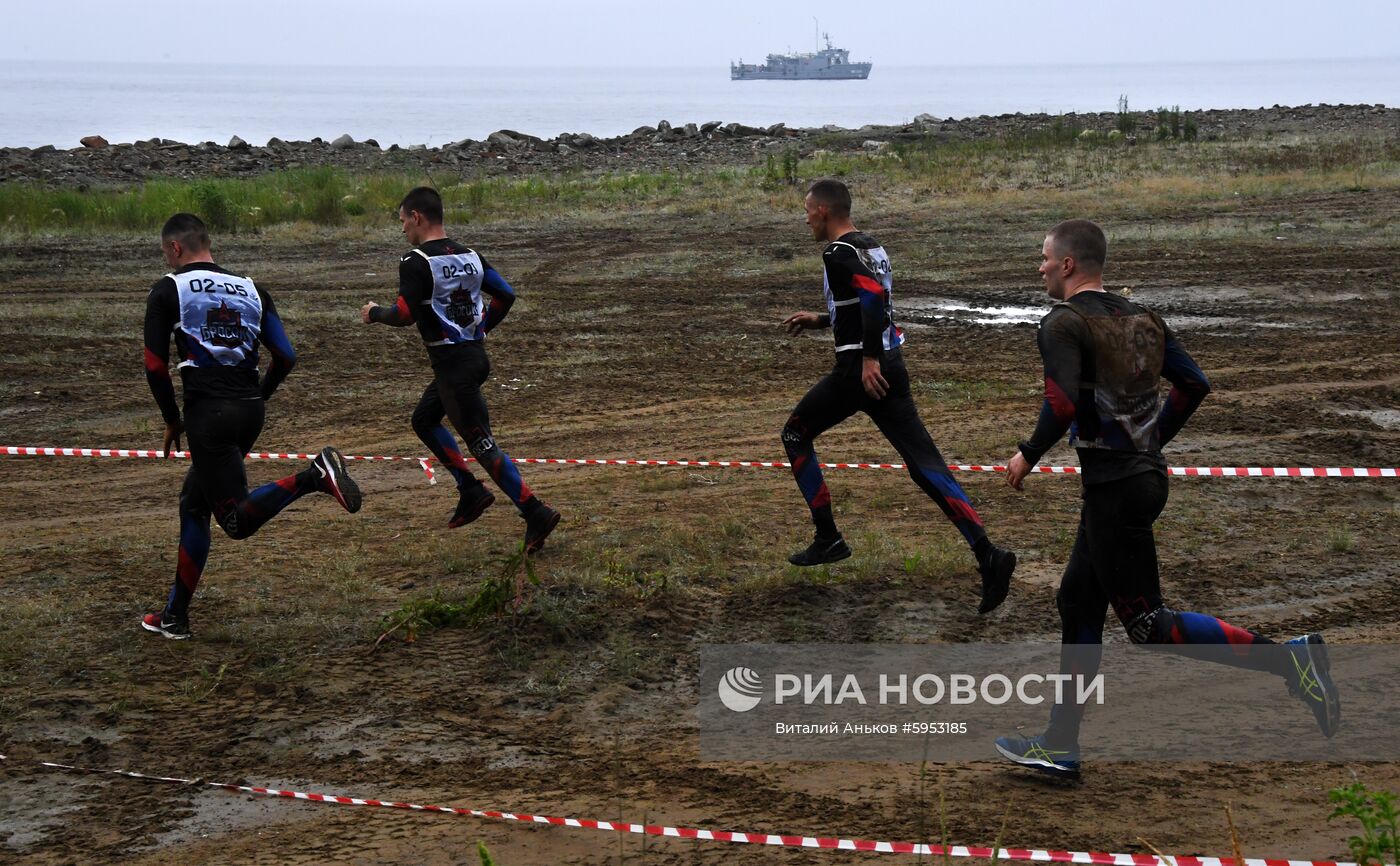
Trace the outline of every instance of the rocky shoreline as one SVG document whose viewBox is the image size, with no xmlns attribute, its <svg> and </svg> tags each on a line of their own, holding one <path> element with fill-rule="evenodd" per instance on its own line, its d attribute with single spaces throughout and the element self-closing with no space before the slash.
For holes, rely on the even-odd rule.
<svg viewBox="0 0 1400 866">
<path fill-rule="evenodd" d="M 289 169 L 331 166 L 353 171 L 443 171 L 487 174 L 603 170 L 657 170 L 727 164 L 750 164 L 769 153 L 806 155 L 815 150 L 880 150 L 891 142 L 933 138 L 952 141 L 1033 134 L 1058 124 L 1108 134 L 1114 130 L 1118 117 L 1114 112 L 1063 115 L 1015 114 L 958 119 L 921 115 L 909 124 L 890 126 L 790 128 L 781 123 L 765 128 L 715 121 L 674 125 L 664 120 L 622 136 L 602 138 L 586 133 L 567 133 L 548 140 L 504 129 L 478 141 L 467 139 L 431 148 L 422 145 L 382 148 L 372 140 L 357 142 L 347 135 L 332 140 L 284 141 L 274 138 L 263 146 L 253 146 L 236 137 L 223 146 L 213 142 L 194 144 L 158 139 L 111 145 L 99 135 L 85 137 L 80 148 L 0 148 L 0 182 L 31 182 L 81 190 L 97 186 L 128 186 L 156 176 L 183 179 L 247 176 Z M 1310 105 L 1304 106 L 1183 112 L 1204 140 L 1231 140 L 1288 135 L 1400 135 L 1400 109 L 1378 105 Z M 1141 126 L 1150 130 L 1156 119 L 1151 112 L 1134 112 Z"/>
</svg>

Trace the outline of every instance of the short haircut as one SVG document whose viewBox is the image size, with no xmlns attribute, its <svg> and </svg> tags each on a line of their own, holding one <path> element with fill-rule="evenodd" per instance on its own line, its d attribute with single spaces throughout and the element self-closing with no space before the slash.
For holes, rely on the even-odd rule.
<svg viewBox="0 0 1400 866">
<path fill-rule="evenodd" d="M 839 217 L 849 217 L 852 209 L 852 197 L 848 188 L 843 182 L 833 179 L 823 179 L 813 182 L 808 190 L 808 194 L 812 196 L 815 202 L 828 207 L 832 215 Z"/>
<path fill-rule="evenodd" d="M 205 223 L 197 216 L 191 213 L 181 212 L 170 217 L 163 226 L 161 233 L 162 242 L 172 240 L 193 251 L 207 250 L 210 245 L 210 238 Z"/>
<path fill-rule="evenodd" d="M 420 186 L 413 189 L 404 197 L 400 204 L 400 208 L 406 213 L 417 212 L 432 224 L 441 224 L 444 219 L 444 208 L 440 194 L 432 187 Z"/>
<path fill-rule="evenodd" d="M 1052 240 L 1052 246 L 1058 255 L 1072 257 L 1078 265 L 1091 272 L 1096 273 L 1102 272 L 1107 258 L 1107 242 L 1105 234 L 1099 226 L 1091 221 L 1083 219 L 1072 219 L 1061 222 L 1051 229 L 1049 235 Z"/>
</svg>

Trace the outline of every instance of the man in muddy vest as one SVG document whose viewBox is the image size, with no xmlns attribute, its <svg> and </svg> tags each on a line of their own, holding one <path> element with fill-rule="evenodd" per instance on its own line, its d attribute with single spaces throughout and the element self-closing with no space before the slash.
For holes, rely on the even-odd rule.
<svg viewBox="0 0 1400 866">
<path fill-rule="evenodd" d="M 1080 458 L 1084 496 L 1076 540 L 1056 598 L 1062 624 L 1062 672 L 1090 676 L 1097 673 L 1102 632 L 1110 605 L 1133 643 L 1172 646 L 1226 644 L 1232 652 L 1210 657 L 1234 666 L 1283 675 L 1291 691 L 1311 708 L 1324 735 L 1332 737 L 1340 721 L 1340 705 L 1321 635 L 1309 634 L 1270 650 L 1271 640 L 1208 615 L 1174 610 L 1162 598 L 1153 527 L 1168 498 L 1168 472 L 1161 448 L 1171 441 L 1211 390 L 1205 375 L 1157 314 L 1103 288 L 1102 275 L 1107 253 L 1106 235 L 1095 223 L 1077 218 L 1057 224 L 1043 241 L 1040 271 L 1050 297 L 1058 302 L 1042 320 L 1037 340 L 1044 364 L 1045 397 L 1035 430 L 1009 461 L 1007 481 L 1017 491 L 1036 462 L 1068 431 Z M 1003 756 L 1019 764 L 1062 777 L 1078 777 L 1081 706 L 1062 704 L 1053 709 L 1049 728 L 1040 736 L 998 738 L 995 746 Z M 1165 377 L 1173 387 L 1163 402 L 1159 382 Z"/>
</svg>

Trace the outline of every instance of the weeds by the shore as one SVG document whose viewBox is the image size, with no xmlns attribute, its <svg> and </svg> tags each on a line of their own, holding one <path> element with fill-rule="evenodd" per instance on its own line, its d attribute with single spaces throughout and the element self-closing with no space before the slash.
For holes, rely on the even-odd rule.
<svg viewBox="0 0 1400 866">
<path fill-rule="evenodd" d="M 1159 140 L 1130 145 L 1124 138 L 1086 137 L 1071 123 L 1058 122 L 1031 136 L 951 142 L 934 136 L 896 143 L 877 153 L 819 149 L 801 158 L 793 151 L 768 156 L 751 167 L 493 176 L 448 171 L 431 178 L 403 173 L 354 174 L 331 168 L 301 169 L 247 178 L 151 181 L 128 188 L 56 189 L 34 184 L 0 184 L 0 233 L 21 234 L 100 230 L 150 232 L 176 211 L 199 212 L 218 232 L 256 232 L 268 226 L 297 223 L 325 226 L 372 226 L 391 222 L 400 196 L 412 186 L 433 181 L 443 193 L 451 222 L 459 224 L 539 216 L 562 210 L 607 213 L 621 208 L 707 210 L 749 214 L 787 204 L 787 192 L 808 179 L 823 176 L 851 177 L 877 193 L 989 203 L 1011 192 L 1075 192 L 1110 187 L 1123 200 L 1152 210 L 1162 204 L 1209 200 L 1288 188 L 1301 191 L 1386 187 L 1400 184 L 1400 141 L 1388 137 L 1325 136 L 1201 143 L 1187 142 L 1165 109 L 1160 113 Z"/>
</svg>

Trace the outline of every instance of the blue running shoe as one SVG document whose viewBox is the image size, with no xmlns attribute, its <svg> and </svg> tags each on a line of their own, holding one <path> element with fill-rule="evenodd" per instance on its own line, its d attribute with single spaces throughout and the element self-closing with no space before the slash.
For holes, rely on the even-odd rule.
<svg viewBox="0 0 1400 866">
<path fill-rule="evenodd" d="M 1324 641 L 1320 634 L 1312 633 L 1290 640 L 1285 643 L 1291 655 L 1292 666 L 1286 677 L 1290 693 L 1302 700 L 1313 712 L 1318 725 L 1325 737 L 1332 738 L 1340 727 L 1341 705 L 1336 686 L 1330 675 L 1330 663 Z"/>
<path fill-rule="evenodd" d="M 1062 779 L 1078 779 L 1080 775 L 1080 761 L 1077 749 L 1050 749 L 1043 734 L 1028 738 L 1016 736 L 996 738 L 995 743 L 996 750 L 1005 758 L 1019 765 Z"/>
</svg>

